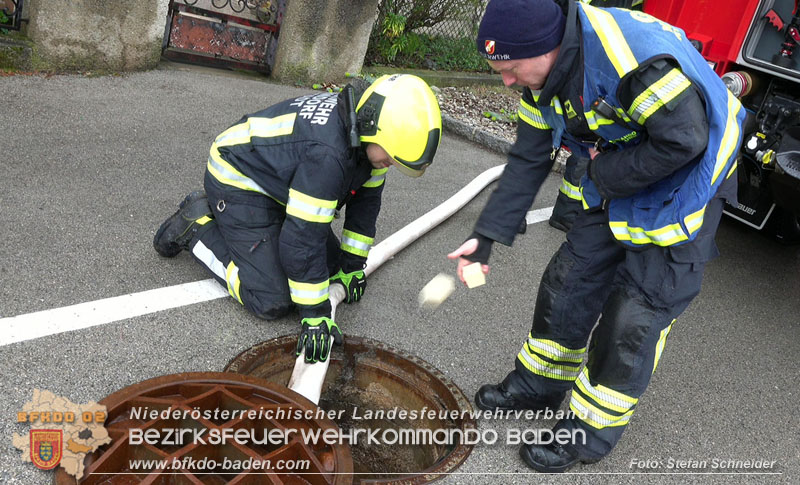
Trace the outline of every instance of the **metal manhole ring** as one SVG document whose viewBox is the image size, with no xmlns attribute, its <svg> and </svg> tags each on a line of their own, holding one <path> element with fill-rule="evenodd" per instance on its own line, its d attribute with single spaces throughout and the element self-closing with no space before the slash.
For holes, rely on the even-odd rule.
<svg viewBox="0 0 800 485">
<path fill-rule="evenodd" d="M 370 385 L 391 381 L 386 387 L 392 396 L 407 402 L 398 404 L 402 407 L 413 400 L 423 403 L 434 409 L 463 410 L 468 411 L 452 424 L 464 431 L 477 429 L 472 413 L 471 402 L 451 379 L 423 359 L 379 341 L 347 334 L 343 347 L 335 349 L 331 355 L 331 363 L 323 391 L 320 406 L 327 409 L 325 400 L 328 394 L 335 394 L 334 386 L 342 383 L 341 376 L 345 367 L 352 368 L 357 375 L 362 368 Z M 294 347 L 296 343 L 296 335 L 288 335 L 263 342 L 243 351 L 229 362 L 224 371 L 251 375 L 280 384 L 287 384 L 294 365 Z M 358 473 L 354 482 L 364 484 L 423 484 L 442 478 L 460 466 L 467 458 L 473 449 L 472 445 L 459 443 L 431 463 L 419 462 L 419 469 L 411 473 L 394 475 L 364 474 L 360 462 L 361 451 L 357 445 L 351 449 L 354 460 L 354 470 Z M 343 423 L 337 421 L 341 428 Z"/>
<path fill-rule="evenodd" d="M 329 429 L 337 429 L 337 425 L 326 417 L 320 417 L 315 405 L 302 396 L 286 388 L 252 376 L 220 372 L 190 372 L 163 376 L 140 382 L 124 388 L 98 402 L 107 407 L 106 427 L 112 439 L 111 443 L 86 456 L 84 476 L 79 483 L 83 485 L 114 485 L 138 483 L 153 484 L 218 484 L 305 483 L 325 485 L 352 484 L 353 463 L 349 447 L 345 444 L 306 443 L 298 431 L 285 443 L 238 443 L 232 440 L 223 445 L 199 444 L 190 439 L 182 445 L 129 445 L 129 430 L 215 428 L 253 429 L 258 440 L 266 429 L 320 429 L 323 433 Z M 204 457 L 221 464 L 225 458 L 231 461 L 270 460 L 271 464 L 283 460 L 287 463 L 308 462 L 305 470 L 287 471 L 250 470 L 238 472 L 216 468 L 197 470 L 155 470 L 138 473 L 129 469 L 130 460 L 165 460 L 170 463 L 200 462 Z M 132 419 L 130 410 L 134 407 L 159 413 L 166 409 L 210 411 L 210 416 L 201 416 L 197 419 L 183 415 L 177 419 Z M 53 477 L 56 485 L 76 485 L 77 480 L 60 468 Z M 272 410 L 273 416 L 291 414 L 287 419 L 270 418 L 263 412 L 253 421 L 247 417 L 247 410 Z M 224 419 L 225 411 L 241 410 L 234 419 Z"/>
</svg>

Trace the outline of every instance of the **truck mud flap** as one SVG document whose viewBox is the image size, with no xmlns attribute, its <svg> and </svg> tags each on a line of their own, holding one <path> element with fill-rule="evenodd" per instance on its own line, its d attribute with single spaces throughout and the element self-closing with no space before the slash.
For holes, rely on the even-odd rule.
<svg viewBox="0 0 800 485">
<path fill-rule="evenodd" d="M 772 202 L 772 198 L 767 194 L 762 200 L 757 202 L 755 207 L 751 207 L 740 202 L 736 207 L 726 203 L 724 209 L 724 213 L 728 216 L 758 230 L 763 229 L 775 209 L 776 205 Z"/>
</svg>

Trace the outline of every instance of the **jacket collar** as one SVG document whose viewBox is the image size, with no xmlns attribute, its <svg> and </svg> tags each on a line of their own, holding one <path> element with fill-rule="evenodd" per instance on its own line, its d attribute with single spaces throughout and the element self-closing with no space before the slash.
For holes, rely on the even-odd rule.
<svg viewBox="0 0 800 485">
<path fill-rule="evenodd" d="M 581 71 L 580 58 L 581 38 L 577 10 L 577 2 L 570 0 L 567 4 L 567 12 L 566 25 L 558 56 L 550 73 L 539 95 L 538 106 L 545 106 L 549 105 L 553 97 L 559 93 L 572 78 Z"/>
</svg>

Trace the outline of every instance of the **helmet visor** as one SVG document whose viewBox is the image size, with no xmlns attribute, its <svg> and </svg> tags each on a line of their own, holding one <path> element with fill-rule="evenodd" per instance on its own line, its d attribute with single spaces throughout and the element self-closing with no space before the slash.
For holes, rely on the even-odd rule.
<svg viewBox="0 0 800 485">
<path fill-rule="evenodd" d="M 392 165 L 399 171 L 405 175 L 411 177 L 417 178 L 423 175 L 428 165 L 423 166 L 419 169 L 415 169 L 407 166 L 402 163 L 395 160 L 396 159 L 392 159 Z"/>
</svg>

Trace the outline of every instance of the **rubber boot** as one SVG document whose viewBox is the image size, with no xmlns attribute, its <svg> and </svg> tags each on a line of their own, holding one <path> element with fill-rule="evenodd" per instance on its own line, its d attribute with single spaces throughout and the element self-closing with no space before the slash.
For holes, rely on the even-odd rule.
<svg viewBox="0 0 800 485">
<path fill-rule="evenodd" d="M 545 444 L 526 444 L 521 447 L 519 452 L 522 459 L 530 468 L 542 473 L 561 473 L 567 470 L 579 462 L 587 464 L 596 463 L 600 459 L 593 459 L 581 458 L 578 453 L 567 445 L 563 445 L 557 442 L 552 442 Z"/>
<path fill-rule="evenodd" d="M 156 251 L 160 256 L 171 258 L 188 248 L 194 234 L 201 225 L 200 221 L 204 218 L 209 219 L 213 216 L 208 204 L 204 191 L 195 191 L 186 196 L 179 206 L 179 210 L 164 222 L 159 228 L 154 237 L 153 244 Z"/>
<path fill-rule="evenodd" d="M 530 391 L 522 377 L 514 370 L 508 374 L 499 385 L 487 384 L 481 386 L 475 396 L 475 402 L 478 408 L 484 410 L 543 410 L 550 408 L 554 410 L 558 409 L 564 397 L 564 392 L 556 395 L 542 396 Z"/>
</svg>

